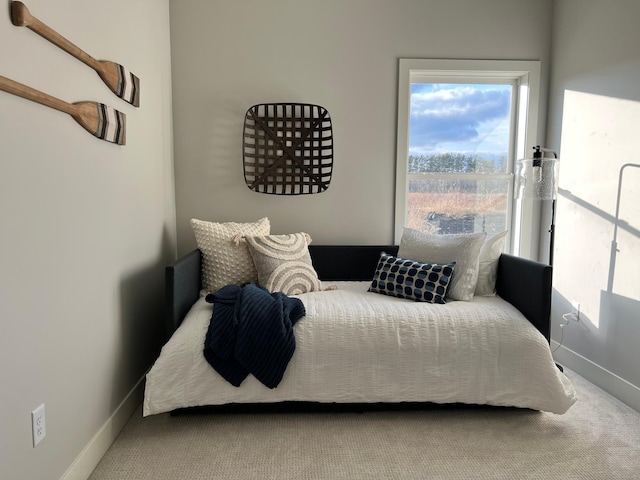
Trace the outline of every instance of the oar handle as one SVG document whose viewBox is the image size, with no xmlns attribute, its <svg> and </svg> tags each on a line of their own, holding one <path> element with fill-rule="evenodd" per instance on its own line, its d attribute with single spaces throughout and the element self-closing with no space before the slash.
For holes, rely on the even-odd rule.
<svg viewBox="0 0 640 480">
<path fill-rule="evenodd" d="M 13 1 L 11 5 L 11 11 L 12 23 L 16 26 L 25 26 L 54 44 L 76 58 L 94 69 L 100 69 L 100 65 L 99 61 L 95 59 L 78 47 L 64 37 L 30 14 L 28 9 L 21 1 Z"/>
<path fill-rule="evenodd" d="M 0 76 L 0 90 L 13 94 L 71 115 L 77 114 L 77 109 L 74 105 L 35 89 L 20 83 L 3 76 Z"/>
</svg>

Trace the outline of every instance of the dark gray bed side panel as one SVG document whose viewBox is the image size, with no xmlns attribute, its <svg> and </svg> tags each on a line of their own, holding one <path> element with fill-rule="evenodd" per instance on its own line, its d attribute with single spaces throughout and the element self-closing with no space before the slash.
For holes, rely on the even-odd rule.
<svg viewBox="0 0 640 480">
<path fill-rule="evenodd" d="M 546 339 L 550 342 L 550 321 L 552 278 L 552 266 L 530 260 L 506 254 L 502 254 L 499 259 L 496 286 L 497 294 L 502 298 L 513 305 L 544 335 Z"/>
<path fill-rule="evenodd" d="M 166 309 L 166 338 L 168 339 L 178 327 L 191 307 L 198 299 L 201 288 L 201 250 L 195 249 L 165 268 Z"/>
</svg>

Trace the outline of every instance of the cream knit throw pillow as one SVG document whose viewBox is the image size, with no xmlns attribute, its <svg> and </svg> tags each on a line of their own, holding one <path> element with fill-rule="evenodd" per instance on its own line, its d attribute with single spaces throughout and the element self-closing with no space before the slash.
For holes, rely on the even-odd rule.
<svg viewBox="0 0 640 480">
<path fill-rule="evenodd" d="M 229 284 L 242 284 L 248 282 L 257 282 L 258 278 L 257 272 L 247 246 L 245 242 L 239 242 L 233 240 L 239 235 L 268 235 L 270 231 L 270 221 L 266 217 L 252 223 L 238 223 L 232 222 L 218 223 L 192 219 L 191 225 L 194 232 L 197 244 L 202 253 L 202 285 L 203 293 L 213 292 Z"/>
</svg>

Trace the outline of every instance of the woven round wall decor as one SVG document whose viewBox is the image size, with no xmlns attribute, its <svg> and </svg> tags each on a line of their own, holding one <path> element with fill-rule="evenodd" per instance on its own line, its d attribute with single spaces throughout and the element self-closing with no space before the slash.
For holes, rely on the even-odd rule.
<svg viewBox="0 0 640 480">
<path fill-rule="evenodd" d="M 245 182 L 250 189 L 259 193 L 282 195 L 295 195 L 319 193 L 323 192 L 329 187 L 333 168 L 333 139 L 331 118 L 327 110 L 318 105 L 294 103 L 271 103 L 254 105 L 246 111 L 243 133 L 243 162 Z"/>
</svg>

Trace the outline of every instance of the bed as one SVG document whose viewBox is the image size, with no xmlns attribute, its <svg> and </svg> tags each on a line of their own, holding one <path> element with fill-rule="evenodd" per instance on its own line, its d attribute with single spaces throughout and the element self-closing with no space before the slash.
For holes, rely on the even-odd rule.
<svg viewBox="0 0 640 480">
<path fill-rule="evenodd" d="M 296 349 L 278 388 L 268 388 L 249 375 L 239 388 L 229 384 L 205 361 L 202 347 L 212 313 L 212 307 L 201 294 L 201 250 L 193 250 L 166 268 L 166 343 L 158 359 L 147 374 L 143 407 L 144 416 L 201 406 L 247 404 L 285 404 L 289 402 L 310 402 L 314 404 L 393 404 L 411 403 L 492 405 L 524 408 L 562 414 L 576 401 L 576 394 L 569 380 L 555 364 L 550 349 L 551 266 L 502 253 L 497 261 L 496 296 L 476 297 L 471 302 L 451 301 L 443 305 L 424 303 L 368 292 L 382 250 L 396 256 L 398 245 L 345 246 L 309 245 L 309 253 L 322 285 L 332 285 L 336 289 L 310 292 L 296 295 L 304 304 L 307 315 L 295 324 Z"/>
</svg>

